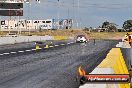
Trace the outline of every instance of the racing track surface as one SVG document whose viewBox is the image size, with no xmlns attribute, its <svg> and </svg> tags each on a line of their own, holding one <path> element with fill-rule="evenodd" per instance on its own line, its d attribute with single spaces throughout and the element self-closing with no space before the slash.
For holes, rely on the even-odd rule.
<svg viewBox="0 0 132 88">
<path fill-rule="evenodd" d="M 75 43 L 67 45 L 62 46 L 58 46 L 47 49 L 38 50 L 38 51 L 25 52 L 16 54 L 12 54 L 1 56 L 0 57 L 0 88 L 77 88 L 80 86 L 79 85 L 76 81 L 77 71 L 78 73 L 77 68 L 81 65 L 83 66 L 87 73 L 91 72 L 103 59 L 111 48 L 116 46 L 115 45 L 119 42 L 118 41 L 96 40 L 96 44 L 95 46 L 92 40 L 90 42 L 85 45 L 83 44 Z M 5 52 L 10 51 L 10 49 L 4 49 L 4 46 L 3 49 L 0 50 L 0 52 Z M 16 48 L 12 48 L 11 50 L 13 50 L 14 49 L 16 51 L 22 48 L 18 47 Z"/>
</svg>

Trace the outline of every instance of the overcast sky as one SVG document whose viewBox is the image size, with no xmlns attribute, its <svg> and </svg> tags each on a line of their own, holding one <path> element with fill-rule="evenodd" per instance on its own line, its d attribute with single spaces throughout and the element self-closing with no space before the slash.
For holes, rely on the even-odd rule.
<svg viewBox="0 0 132 88">
<path fill-rule="evenodd" d="M 79 26 L 93 27 L 97 27 L 101 25 L 102 23 L 103 22 L 107 20 L 108 21 L 116 23 L 120 27 L 122 27 L 122 25 L 125 20 L 132 19 L 132 0 L 61 0 L 58 4 L 58 0 L 39 0 L 42 2 L 40 3 L 33 2 L 36 0 L 29 0 L 31 1 L 30 6 L 26 2 L 24 5 L 24 16 L 21 18 L 36 19 L 43 19 L 54 18 L 58 18 L 57 14 L 59 11 L 60 15 L 59 18 L 62 19 L 69 18 L 74 19 L 74 23 L 76 19 L 79 23 Z M 79 1 L 79 3 L 77 2 Z"/>
</svg>

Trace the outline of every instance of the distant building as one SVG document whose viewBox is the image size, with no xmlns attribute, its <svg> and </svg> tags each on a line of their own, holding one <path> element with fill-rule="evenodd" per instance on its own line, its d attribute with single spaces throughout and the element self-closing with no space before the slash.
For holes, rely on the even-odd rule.
<svg viewBox="0 0 132 88">
<path fill-rule="evenodd" d="M 39 20 L 29 20 L 21 19 L 19 20 L 1 20 L 0 23 L 0 30 L 3 31 L 19 31 L 17 30 L 26 31 L 30 31 L 28 30 L 33 31 L 35 31 L 49 29 L 68 29 L 72 28 L 73 23 L 72 19 L 64 19 L 57 21 L 59 20 L 53 19 Z"/>
</svg>

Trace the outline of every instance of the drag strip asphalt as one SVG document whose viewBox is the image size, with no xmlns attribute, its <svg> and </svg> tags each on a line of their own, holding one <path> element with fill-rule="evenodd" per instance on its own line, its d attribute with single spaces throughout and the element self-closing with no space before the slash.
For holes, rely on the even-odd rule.
<svg viewBox="0 0 132 88">
<path fill-rule="evenodd" d="M 76 81 L 76 77 L 78 73 L 77 68 L 81 65 L 83 66 L 86 71 L 86 73 L 89 73 L 104 59 L 111 48 L 115 47 L 118 42 L 119 41 L 105 40 L 96 40 L 96 44 L 95 45 L 93 40 L 92 40 L 86 44 L 75 43 L 71 43 L 68 41 L 63 41 L 50 44 L 49 45 L 49 46 L 53 46 L 47 49 L 43 48 L 39 50 L 32 50 L 33 48 L 31 45 L 30 48 L 16 48 L 2 49 L 0 50 L 1 54 L 5 53 L 5 54 L 0 56 L 0 88 L 78 88 L 80 84 Z M 18 53 L 16 55 L 15 51 L 16 52 Z"/>
</svg>

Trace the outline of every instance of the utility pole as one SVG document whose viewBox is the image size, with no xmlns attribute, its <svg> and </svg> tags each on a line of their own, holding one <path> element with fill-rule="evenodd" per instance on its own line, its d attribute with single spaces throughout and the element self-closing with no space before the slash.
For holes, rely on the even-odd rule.
<svg viewBox="0 0 132 88">
<path fill-rule="evenodd" d="M 29 5 L 28 6 L 29 6 L 28 11 L 29 12 L 28 20 L 30 20 L 29 16 L 30 17 L 30 5 L 31 5 L 30 0 L 29 0 Z M 28 31 L 29 31 L 29 35 L 30 35 L 30 27 L 28 27 L 29 28 Z M 26 23 L 27 24 L 27 23 Z M 29 24 L 29 23 L 28 24 Z M 28 25 L 29 26 L 29 25 Z"/>
<path fill-rule="evenodd" d="M 68 9 L 68 30 L 70 25 L 69 24 L 70 17 L 69 16 L 69 6 Z"/>
<path fill-rule="evenodd" d="M 77 10 L 78 15 L 78 19 L 76 19 L 77 21 L 77 28 L 79 28 L 79 12 L 80 0 L 78 0 L 78 12 Z"/>
<path fill-rule="evenodd" d="M 40 22 L 42 21 L 37 21 L 37 32 L 40 28 Z M 39 9 L 40 7 L 39 8 L 40 0 L 36 0 L 38 4 Z M 38 20 L 40 20 L 39 18 Z"/>
<path fill-rule="evenodd" d="M 9 34 L 10 34 L 10 29 L 12 29 L 10 28 L 11 26 L 10 26 L 10 23 L 11 23 L 11 9 L 9 9 L 9 14 L 10 14 L 9 21 L 8 21 L 8 29 L 9 29 Z M 11 0 L 10 0 L 11 1 Z M 10 3 L 11 3 L 11 2 Z"/>
<path fill-rule="evenodd" d="M 20 31 L 20 36 L 21 34 L 21 29 L 22 21 L 20 17 L 21 16 L 18 16 L 20 23 L 19 27 Z"/>
<path fill-rule="evenodd" d="M 58 0 L 58 14 L 57 12 L 58 16 L 58 30 L 60 27 L 59 23 L 60 17 L 59 8 L 60 4 L 60 0 Z"/>
<path fill-rule="evenodd" d="M 75 14 L 75 4 L 74 0 L 73 1 L 73 20 L 74 24 L 76 23 Z M 75 27 L 76 26 L 74 26 L 74 27 Z"/>
<path fill-rule="evenodd" d="M 17 26 L 16 24 L 17 28 L 17 32 L 18 32 L 17 34 L 19 35 L 19 16 L 18 15 L 17 22 Z"/>
</svg>

